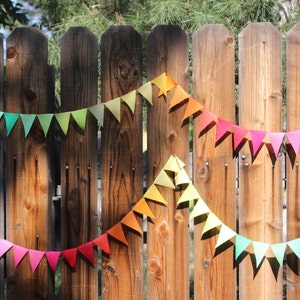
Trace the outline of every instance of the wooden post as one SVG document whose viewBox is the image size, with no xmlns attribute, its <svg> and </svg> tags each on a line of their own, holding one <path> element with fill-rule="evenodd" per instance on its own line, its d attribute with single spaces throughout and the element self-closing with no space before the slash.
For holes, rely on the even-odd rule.
<svg viewBox="0 0 300 300">
<path fill-rule="evenodd" d="M 286 61 L 287 83 L 287 131 L 299 130 L 300 126 L 299 112 L 300 106 L 299 100 L 300 86 L 299 80 L 300 76 L 299 70 L 300 64 L 300 49 L 299 45 L 300 41 L 300 23 L 298 23 L 287 33 L 286 46 Z M 299 179 L 299 156 L 295 156 L 292 166 L 290 159 L 287 156 L 287 183 L 286 187 L 287 191 L 287 235 L 286 239 L 289 241 L 300 237 L 299 219 L 300 215 L 299 204 L 299 194 L 300 190 Z M 297 299 L 300 292 L 300 277 L 293 272 L 289 267 L 287 270 L 287 299 Z M 288 255 L 288 259 L 294 258 L 295 269 L 298 271 L 298 267 L 297 258 Z"/>
<path fill-rule="evenodd" d="M 193 85 L 194 97 L 207 109 L 221 118 L 230 122 L 235 122 L 234 103 L 234 37 L 223 25 L 204 25 L 193 35 Z M 215 147 L 216 126 L 199 138 L 201 114 L 194 119 L 194 178 L 195 186 L 212 211 L 225 224 L 235 231 L 235 161 L 232 157 L 232 142 L 230 136 L 219 145 Z M 216 237 L 205 240 L 201 240 L 203 226 L 195 222 L 194 239 L 195 299 L 236 299 L 236 274 L 231 263 L 233 255 L 233 247 L 218 256 L 214 257 L 215 251 Z"/>
<path fill-rule="evenodd" d="M 148 224 L 148 268 L 147 299 L 189 299 L 189 279 L 188 214 L 188 209 L 176 210 L 176 201 L 179 195 L 170 189 L 158 187 L 168 203 L 167 207 L 156 204 L 150 203 L 152 211 L 156 217 L 154 224 Z M 169 158 L 172 153 L 178 156 L 186 165 L 186 171 L 188 171 L 188 154 L 189 150 L 188 129 L 188 124 L 183 124 L 181 120 L 185 109 L 185 105 L 169 113 L 169 107 L 173 91 L 166 96 L 157 97 L 159 90 L 153 87 L 153 106 L 148 105 L 147 133 L 148 155 L 148 186 L 150 186 Z M 157 26 L 149 35 L 147 39 L 148 63 L 147 75 L 149 81 L 165 72 L 169 73 L 176 82 L 188 92 L 188 37 L 178 26 L 170 25 L 168 26 Z"/>
<path fill-rule="evenodd" d="M 239 113 L 240 125 L 249 129 L 270 132 L 282 132 L 281 112 L 282 108 L 281 86 L 282 82 L 281 59 L 281 35 L 270 23 L 251 23 L 239 34 L 239 57 L 240 61 L 239 72 Z M 282 192 L 281 169 L 282 165 L 279 158 L 273 166 L 266 145 L 262 149 L 252 164 L 248 144 L 240 152 L 240 162 L 239 171 L 240 175 L 239 214 L 239 224 L 240 234 L 254 241 L 273 243 L 282 242 Z M 239 289 L 241 299 L 282 299 L 282 273 L 280 269 L 277 280 L 275 279 L 267 259 L 266 258 L 258 272 L 254 272 L 250 258 L 255 258 L 251 254 L 240 264 Z M 271 144 L 267 137 L 266 143 Z"/>
<path fill-rule="evenodd" d="M 101 137 L 101 159 L 102 203 L 103 207 L 102 222 L 104 232 L 116 224 L 131 210 L 135 203 L 141 199 L 142 194 L 142 108 L 141 99 L 138 95 L 134 115 L 122 100 L 121 107 L 121 123 L 116 119 L 109 110 L 105 109 L 104 127 Z M 121 96 L 138 88 L 142 81 L 142 43 L 141 36 L 130 26 L 113 26 L 102 35 L 101 48 L 101 65 L 102 101 L 106 102 Z M 110 241 L 112 254 L 108 257 L 103 256 L 102 299 L 143 299 L 143 293 L 142 238 L 129 230 L 126 234 L 128 247 L 117 241 Z"/>
<path fill-rule="evenodd" d="M 96 195 L 97 181 L 97 165 L 96 161 L 97 143 L 97 123 L 94 117 L 88 112 L 86 127 L 83 132 L 71 116 L 68 134 L 62 137 L 61 162 L 62 202 L 61 222 L 62 226 L 62 248 L 67 249 L 79 246 L 92 240 L 97 236 L 97 199 Z M 97 38 L 85 27 L 73 27 L 68 30 L 61 39 L 61 110 L 64 112 L 87 108 L 97 103 L 98 56 Z M 72 272 L 64 263 L 62 270 L 62 293 L 63 299 L 97 299 L 98 295 L 97 276 L 97 262 L 94 267 L 77 255 L 76 272 Z"/>
<path fill-rule="evenodd" d="M 6 213 L 7 239 L 18 245 L 29 249 L 48 250 L 52 248 L 51 212 L 53 191 L 51 169 L 51 160 L 49 155 L 51 150 L 49 138 L 45 139 L 41 127 L 36 119 L 29 135 L 25 138 L 24 131 L 21 120 L 18 120 L 11 134 L 7 139 L 7 190 Z M 6 69 L 7 87 L 6 110 L 8 112 L 31 114 L 44 113 L 53 111 L 54 99 L 48 99 L 48 90 L 47 39 L 41 32 L 33 28 L 18 28 L 7 38 L 7 60 Z M 7 299 L 18 299 L 53 298 L 53 287 L 50 281 L 50 270 L 44 257 L 36 272 L 32 273 L 27 255 L 15 271 L 14 267 L 12 251 L 8 254 L 7 275 Z"/>
</svg>

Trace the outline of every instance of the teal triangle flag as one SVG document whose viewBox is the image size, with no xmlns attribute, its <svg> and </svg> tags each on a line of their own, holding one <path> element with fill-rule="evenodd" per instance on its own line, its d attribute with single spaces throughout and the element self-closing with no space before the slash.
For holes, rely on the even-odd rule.
<svg viewBox="0 0 300 300">
<path fill-rule="evenodd" d="M 86 124 L 87 110 L 86 108 L 74 111 L 71 112 L 71 113 L 75 121 L 79 127 L 83 130 L 85 130 Z"/>
<path fill-rule="evenodd" d="M 4 114 L 4 112 L 0 111 L 0 120 Z"/>
<path fill-rule="evenodd" d="M 285 252 L 287 243 L 279 243 L 275 244 L 273 244 L 272 243 L 271 248 L 280 266 L 282 266 Z"/>
<path fill-rule="evenodd" d="M 265 255 L 266 252 L 270 245 L 266 243 L 260 242 L 254 242 L 253 240 L 252 245 L 253 243 L 254 252 L 256 260 L 256 266 L 257 268 L 260 264 Z"/>
<path fill-rule="evenodd" d="M 35 120 L 36 116 L 35 114 L 21 114 L 20 117 L 21 117 L 24 129 L 25 138 L 26 138 Z"/>
<path fill-rule="evenodd" d="M 6 112 L 5 111 L 4 116 L 6 124 L 7 137 L 8 136 L 11 132 L 16 123 L 19 118 L 19 114 L 14 113 L 10 113 Z"/>
<path fill-rule="evenodd" d="M 236 234 L 235 249 L 235 260 L 239 257 L 242 252 L 251 244 L 251 240 L 242 236 L 238 234 Z"/>
<path fill-rule="evenodd" d="M 70 112 L 66 112 L 62 113 L 59 113 L 55 114 L 56 119 L 64 134 L 67 135 L 68 130 L 69 126 L 70 114 Z"/>
<path fill-rule="evenodd" d="M 51 122 L 54 115 L 55 114 L 38 114 L 37 116 L 44 133 L 45 138 L 46 137 L 49 129 L 50 127 Z"/>
<path fill-rule="evenodd" d="M 102 103 L 95 105 L 91 107 L 89 107 L 89 111 L 92 113 L 97 120 L 100 128 L 103 127 L 104 119 L 104 104 Z"/>
<path fill-rule="evenodd" d="M 299 259 L 300 257 L 300 238 L 298 238 L 293 240 L 292 240 L 286 243 L 288 244 L 288 245 L 296 255 Z"/>
</svg>

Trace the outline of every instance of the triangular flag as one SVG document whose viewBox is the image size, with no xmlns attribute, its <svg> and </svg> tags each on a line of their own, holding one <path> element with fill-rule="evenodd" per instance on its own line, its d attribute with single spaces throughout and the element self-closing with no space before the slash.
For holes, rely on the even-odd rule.
<svg viewBox="0 0 300 300">
<path fill-rule="evenodd" d="M 216 140 L 216 145 L 229 131 L 230 133 L 231 127 L 232 129 L 233 124 L 227 121 L 220 118 L 219 117 L 217 123 Z"/>
<path fill-rule="evenodd" d="M 252 241 L 249 239 L 242 236 L 238 234 L 236 235 L 235 248 L 235 260 L 237 260 L 241 253 L 250 245 Z"/>
<path fill-rule="evenodd" d="M 100 128 L 103 127 L 104 119 L 104 103 L 102 103 L 89 107 L 89 110 L 94 116 L 97 120 Z"/>
<path fill-rule="evenodd" d="M 223 224 L 220 220 L 214 213 L 210 212 L 206 220 L 202 233 L 202 235 L 204 234 L 210 230 L 215 228 Z"/>
<path fill-rule="evenodd" d="M 299 238 L 292 240 L 286 243 L 288 244 L 288 245 L 297 257 L 300 258 L 300 238 Z"/>
<path fill-rule="evenodd" d="M 266 132 L 253 130 L 250 130 L 251 138 L 252 150 L 251 148 L 252 154 L 252 156 L 256 156 L 257 153 L 266 135 Z"/>
<path fill-rule="evenodd" d="M 133 114 L 134 114 L 136 101 L 136 90 L 134 90 L 122 96 L 121 97 L 121 98 L 128 106 Z"/>
<path fill-rule="evenodd" d="M 115 117 L 116 118 L 118 122 L 120 122 L 121 114 L 121 98 L 119 97 L 114 99 L 113 99 L 106 102 L 104 104 L 110 111 Z"/>
<path fill-rule="evenodd" d="M 111 254 L 111 252 L 108 239 L 108 235 L 109 234 L 105 233 L 93 240 L 94 244 L 95 244 L 105 252 L 105 253 L 110 254 Z"/>
<path fill-rule="evenodd" d="M 158 175 L 156 177 L 154 181 L 154 184 L 164 186 L 170 188 L 175 189 L 175 185 L 174 184 L 166 172 L 162 169 Z"/>
<path fill-rule="evenodd" d="M 116 239 L 120 241 L 126 245 L 128 245 L 128 243 L 124 234 L 123 228 L 121 222 L 119 222 L 116 224 L 107 231 L 107 233 Z"/>
<path fill-rule="evenodd" d="M 47 251 L 45 254 L 49 265 L 54 274 L 56 273 L 56 269 L 59 258 L 61 254 L 61 252 L 59 251 Z"/>
<path fill-rule="evenodd" d="M 71 267 L 71 268 L 75 269 L 76 267 L 77 248 L 70 248 L 72 249 L 67 249 L 62 251 L 62 254 Z"/>
<path fill-rule="evenodd" d="M 290 132 L 287 132 L 286 135 L 288 139 L 288 140 L 292 147 L 296 155 L 298 154 L 300 146 L 300 131 L 294 131 Z"/>
<path fill-rule="evenodd" d="M 91 241 L 82 245 L 78 246 L 78 250 L 93 266 L 94 264 L 94 253 L 93 242 Z"/>
<path fill-rule="evenodd" d="M 25 138 L 26 138 L 35 120 L 36 115 L 34 114 L 22 114 L 20 115 L 21 117 L 24 129 Z"/>
<path fill-rule="evenodd" d="M 179 169 L 181 169 L 185 167 L 185 163 L 183 162 L 175 155 L 175 158 L 178 165 Z"/>
<path fill-rule="evenodd" d="M 222 224 L 219 234 L 217 242 L 215 246 L 215 248 L 219 247 L 220 246 L 232 238 L 236 236 L 236 232 L 235 232 L 224 224 Z"/>
<path fill-rule="evenodd" d="M 7 251 L 11 250 L 9 249 L 14 245 L 8 241 L 4 239 L 0 239 L 0 259 Z"/>
<path fill-rule="evenodd" d="M 169 109 L 170 109 L 177 105 L 181 103 L 185 100 L 189 98 L 191 96 L 179 85 L 177 85 L 173 96 L 171 101 Z"/>
<path fill-rule="evenodd" d="M 87 110 L 85 107 L 84 109 L 76 110 L 71 112 L 72 115 L 75 121 L 80 128 L 80 129 L 84 131 L 86 127 L 86 124 Z"/>
<path fill-rule="evenodd" d="M 203 109 L 203 107 L 199 102 L 194 99 L 190 97 L 185 110 L 184 116 L 182 117 L 182 121 L 186 120 L 186 119 L 195 114 L 199 112 Z"/>
<path fill-rule="evenodd" d="M 4 112 L 2 111 L 0 111 L 0 120 L 4 114 Z"/>
<path fill-rule="evenodd" d="M 163 93 L 166 97 L 167 96 L 167 92 L 176 86 L 177 84 L 169 74 L 164 73 L 150 81 L 154 84 L 160 89 L 160 92 L 158 96 L 162 95 Z"/>
<path fill-rule="evenodd" d="M 55 117 L 60 127 L 65 135 L 67 135 L 68 130 L 69 126 L 70 114 L 70 112 L 64 112 L 62 113 L 57 113 L 56 112 Z"/>
<path fill-rule="evenodd" d="M 270 139 L 271 144 L 275 155 L 275 157 L 277 157 L 283 140 L 284 134 L 283 132 L 274 132 L 272 133 L 268 133 L 268 135 Z"/>
<path fill-rule="evenodd" d="M 170 171 L 176 173 L 180 172 L 180 168 L 181 170 L 185 165 L 177 156 L 173 155 L 171 155 L 166 163 L 163 168 L 166 171 Z"/>
<path fill-rule="evenodd" d="M 17 268 L 17 267 L 22 260 L 28 252 L 28 249 L 22 247 L 17 245 L 14 245 L 13 249 L 14 251 L 14 267 Z"/>
<path fill-rule="evenodd" d="M 46 137 L 49 129 L 50 127 L 51 122 L 53 118 L 54 114 L 38 114 L 37 116 L 39 120 L 39 121 L 44 133 L 45 138 Z"/>
<path fill-rule="evenodd" d="M 186 189 L 183 192 L 178 200 L 177 205 L 177 206 L 182 203 L 192 201 L 190 200 L 195 200 L 200 199 L 200 196 L 198 192 L 192 183 L 190 182 Z"/>
<path fill-rule="evenodd" d="M 254 252 L 256 260 L 256 266 L 257 268 L 260 264 L 262 260 L 265 255 L 266 252 L 270 245 L 266 243 L 261 242 L 257 242 L 253 241 L 252 244 L 253 244 Z"/>
<path fill-rule="evenodd" d="M 121 223 L 136 231 L 140 233 L 142 233 L 142 231 L 139 224 L 133 211 L 131 211 L 125 215 L 121 220 Z"/>
<path fill-rule="evenodd" d="M 141 198 L 135 205 L 132 209 L 134 211 L 143 215 L 145 215 L 150 218 L 153 219 L 155 219 L 155 217 L 149 207 L 145 199 L 146 198 Z"/>
<path fill-rule="evenodd" d="M 178 173 L 176 173 L 174 180 L 175 178 L 175 185 L 178 186 L 184 184 L 188 184 L 192 181 L 191 180 L 186 171 L 182 168 Z"/>
<path fill-rule="evenodd" d="M 200 126 L 199 133 L 203 132 L 211 123 L 216 122 L 217 118 L 217 116 L 211 112 L 206 109 L 203 109 L 202 112 L 200 120 Z"/>
<path fill-rule="evenodd" d="M 169 204 L 167 202 L 161 194 L 157 188 L 153 183 L 148 189 L 144 195 L 144 198 L 152 200 L 156 202 L 161 203 L 165 205 Z"/>
<path fill-rule="evenodd" d="M 211 213 L 211 211 L 207 205 L 201 197 L 197 202 L 192 211 L 190 215 L 190 220 L 199 216 L 206 214 Z"/>
<path fill-rule="evenodd" d="M 138 89 L 137 91 L 152 105 L 153 104 L 152 101 L 152 85 L 151 81 L 150 81 L 146 83 L 139 88 Z"/>
<path fill-rule="evenodd" d="M 40 263 L 45 253 L 46 252 L 42 251 L 30 249 L 29 252 L 30 265 L 31 265 L 32 272 L 35 272 L 36 269 Z"/>
<path fill-rule="evenodd" d="M 233 125 L 234 144 L 234 152 L 240 146 L 248 132 L 249 132 L 248 129 L 246 129 L 242 127 L 237 125 Z"/>
<path fill-rule="evenodd" d="M 6 129 L 7 135 L 8 137 L 14 127 L 19 118 L 19 114 L 14 113 L 10 113 L 6 112 L 4 113 L 4 117 L 6 124 Z"/>
<path fill-rule="evenodd" d="M 285 252 L 287 244 L 288 243 L 279 243 L 275 244 L 271 244 L 271 248 L 280 266 L 282 266 Z"/>
</svg>

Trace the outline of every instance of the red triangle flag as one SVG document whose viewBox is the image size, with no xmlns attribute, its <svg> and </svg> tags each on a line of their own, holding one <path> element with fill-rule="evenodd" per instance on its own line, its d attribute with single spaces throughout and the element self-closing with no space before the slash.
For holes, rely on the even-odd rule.
<svg viewBox="0 0 300 300">
<path fill-rule="evenodd" d="M 13 250 L 14 248 L 14 265 L 16 269 L 17 267 L 22 260 L 28 252 L 28 249 L 21 247 L 17 245 L 14 245 Z"/>
<path fill-rule="evenodd" d="M 0 258 L 14 245 L 8 241 L 4 239 L 0 239 Z"/>
<path fill-rule="evenodd" d="M 246 129 L 237 125 L 233 125 L 234 144 L 234 151 L 238 148 L 243 141 L 243 140 L 248 132 L 248 129 Z"/>
<path fill-rule="evenodd" d="M 30 249 L 29 252 L 30 265 L 31 265 L 32 272 L 34 272 L 40 263 L 45 253 L 46 252 L 42 251 Z"/>
<path fill-rule="evenodd" d="M 286 135 L 288 139 L 288 140 L 292 147 L 296 155 L 298 154 L 300 146 L 300 131 L 294 131 L 290 132 L 287 132 Z"/>
<path fill-rule="evenodd" d="M 203 107 L 199 102 L 194 99 L 190 97 L 183 117 L 182 120 L 183 121 L 196 113 L 200 112 L 203 108 Z"/>
<path fill-rule="evenodd" d="M 78 247 L 78 251 L 89 261 L 90 261 L 93 266 L 94 264 L 94 253 L 93 242 L 91 241 L 89 242 L 84 244 Z"/>
<path fill-rule="evenodd" d="M 140 233 L 142 233 L 142 231 L 139 224 L 133 211 L 131 211 L 123 217 L 121 221 L 121 223 L 136 231 Z"/>
<path fill-rule="evenodd" d="M 215 115 L 211 112 L 205 109 L 203 109 L 202 112 L 200 122 L 200 128 L 199 133 L 200 133 L 208 127 L 212 122 L 216 122 L 217 116 Z"/>
<path fill-rule="evenodd" d="M 111 252 L 108 239 L 108 235 L 109 234 L 105 233 L 93 240 L 94 244 L 95 244 L 105 252 L 105 253 L 110 254 L 111 254 Z"/>
<path fill-rule="evenodd" d="M 232 129 L 233 124 L 220 118 L 218 118 L 217 123 L 216 141 L 216 145 L 229 131 L 230 133 L 231 127 Z"/>
<path fill-rule="evenodd" d="M 59 251 L 47 251 L 45 254 L 49 265 L 54 274 L 56 273 L 56 269 L 59 258 L 61 254 L 61 252 Z"/>
<path fill-rule="evenodd" d="M 77 252 L 77 248 L 70 248 L 72 249 L 63 250 L 62 253 L 64 257 L 72 268 L 75 269 L 76 267 L 76 260 Z"/>
<path fill-rule="evenodd" d="M 252 156 L 256 156 L 257 153 L 266 135 L 266 132 L 253 130 L 250 130 L 251 137 L 252 141 L 251 140 L 252 146 Z"/>
<path fill-rule="evenodd" d="M 124 233 L 121 222 L 119 222 L 116 224 L 107 231 L 108 234 L 120 241 L 127 245 L 128 245 L 128 243 L 124 234 Z"/>
<path fill-rule="evenodd" d="M 275 156 L 277 157 L 283 140 L 284 134 L 283 132 L 274 132 L 272 133 L 268 133 L 268 135 L 270 139 Z"/>
</svg>

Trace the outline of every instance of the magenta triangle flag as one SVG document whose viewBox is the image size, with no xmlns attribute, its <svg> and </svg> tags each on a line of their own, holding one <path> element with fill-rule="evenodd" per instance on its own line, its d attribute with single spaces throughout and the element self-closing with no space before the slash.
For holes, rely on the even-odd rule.
<svg viewBox="0 0 300 300">
<path fill-rule="evenodd" d="M 56 273 L 56 269 L 59 258 L 61 254 L 61 252 L 59 251 L 47 251 L 45 254 L 49 265 L 54 274 Z"/>
<path fill-rule="evenodd" d="M 77 248 L 70 248 L 72 249 L 63 250 L 62 253 L 64 257 L 69 264 L 74 270 L 76 266 L 76 264 Z"/>
<path fill-rule="evenodd" d="M 89 242 L 84 244 L 78 247 L 78 251 L 93 265 L 94 265 L 94 253 L 93 242 L 91 241 Z"/>
<path fill-rule="evenodd" d="M 34 272 L 40 263 L 45 253 L 46 252 L 42 251 L 30 249 L 29 252 L 30 265 L 31 265 L 32 272 Z"/>
<path fill-rule="evenodd" d="M 236 150 L 240 145 L 243 141 L 243 140 L 247 134 L 248 133 L 248 129 L 246 129 L 237 125 L 233 125 L 234 144 L 234 150 Z"/>
<path fill-rule="evenodd" d="M 275 155 L 277 157 L 283 140 L 284 134 L 283 132 L 275 132 L 271 133 L 268 133 L 268 135 L 270 139 L 271 144 Z"/>
<path fill-rule="evenodd" d="M 111 254 L 111 252 L 108 239 L 108 235 L 109 234 L 105 233 L 93 240 L 94 244 L 95 244 L 105 252 L 105 253 L 110 254 Z"/>
<path fill-rule="evenodd" d="M 256 156 L 257 153 L 266 135 L 266 132 L 253 130 L 250 130 L 251 137 L 252 141 L 252 156 Z"/>
<path fill-rule="evenodd" d="M 287 132 L 286 135 L 288 139 L 288 140 L 292 147 L 296 155 L 298 154 L 300 146 L 300 131 L 294 131 L 290 132 Z"/>
<path fill-rule="evenodd" d="M 0 259 L 7 251 L 11 250 L 9 249 L 14 245 L 8 241 L 4 239 L 0 239 Z"/>
<path fill-rule="evenodd" d="M 28 252 L 28 249 L 22 247 L 17 245 L 14 245 L 13 249 L 14 251 L 14 265 L 16 269 L 17 267 L 22 260 Z"/>
<path fill-rule="evenodd" d="M 217 125 L 216 139 L 216 143 L 218 143 L 224 136 L 225 135 L 230 131 L 233 125 L 231 123 L 220 118 L 218 118 Z"/>
<path fill-rule="evenodd" d="M 217 116 L 215 115 L 211 112 L 205 109 L 203 109 L 202 112 L 200 122 L 200 126 L 199 133 L 200 133 L 208 127 L 212 122 L 216 122 Z"/>
</svg>

